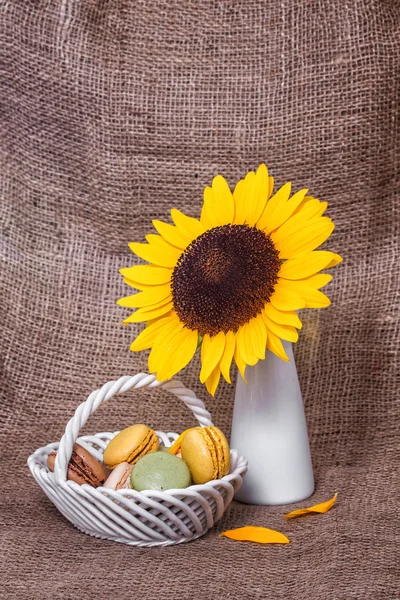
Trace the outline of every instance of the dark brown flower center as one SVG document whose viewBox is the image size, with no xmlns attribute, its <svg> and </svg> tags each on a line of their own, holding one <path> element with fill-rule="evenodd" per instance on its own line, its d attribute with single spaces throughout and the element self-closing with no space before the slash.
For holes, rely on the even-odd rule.
<svg viewBox="0 0 400 600">
<path fill-rule="evenodd" d="M 223 225 L 207 231 L 192 242 L 181 256 L 173 272 L 172 279 L 172 293 L 174 307 L 180 320 L 190 329 L 214 335 L 221 331 L 236 331 L 242 325 L 258 315 L 272 294 L 276 283 L 280 265 L 278 254 L 271 239 L 261 230 L 245 225 Z"/>
</svg>

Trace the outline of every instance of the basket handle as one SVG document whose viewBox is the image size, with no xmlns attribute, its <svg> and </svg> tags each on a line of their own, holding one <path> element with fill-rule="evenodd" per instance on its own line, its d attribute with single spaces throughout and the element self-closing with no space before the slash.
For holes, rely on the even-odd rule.
<svg viewBox="0 0 400 600">
<path fill-rule="evenodd" d="M 179 398 L 190 408 L 201 426 L 212 426 L 211 414 L 206 410 L 204 403 L 189 389 L 185 388 L 179 380 L 171 380 L 159 383 L 154 375 L 140 373 L 134 376 L 124 376 L 115 381 L 110 381 L 97 390 L 92 392 L 85 401 L 78 406 L 74 415 L 67 424 L 65 432 L 60 441 L 55 463 L 54 472 L 56 483 L 66 482 L 67 466 L 72 454 L 72 449 L 81 429 L 85 425 L 91 414 L 95 412 L 104 401 L 108 400 L 117 394 L 121 394 L 131 389 L 154 388 L 165 389 Z"/>
</svg>

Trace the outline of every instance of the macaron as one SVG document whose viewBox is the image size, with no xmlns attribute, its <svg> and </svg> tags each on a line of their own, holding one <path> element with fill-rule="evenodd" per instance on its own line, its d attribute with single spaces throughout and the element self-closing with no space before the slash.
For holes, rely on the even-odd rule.
<svg viewBox="0 0 400 600">
<path fill-rule="evenodd" d="M 188 487 L 191 482 L 191 477 L 189 469 L 185 462 L 180 458 L 169 453 L 165 452 L 159 451 L 147 455 L 141 458 L 132 469 L 130 481 L 131 487 L 137 491 L 152 490 L 164 491 L 170 489 L 179 489 Z"/>
<path fill-rule="evenodd" d="M 130 489 L 130 477 L 133 466 L 127 462 L 123 462 L 116 466 L 109 476 L 105 482 L 103 487 L 115 490 L 124 489 Z"/>
<path fill-rule="evenodd" d="M 98 487 L 104 484 L 110 473 L 108 469 L 101 463 L 88 451 L 77 443 L 75 443 L 73 447 L 71 458 L 68 465 L 67 479 L 73 481 L 79 485 L 88 484 L 94 487 Z M 56 452 L 52 452 L 48 457 L 47 464 L 50 470 L 54 471 Z"/>
<path fill-rule="evenodd" d="M 213 426 L 211 427 L 198 427 L 187 430 L 181 442 L 181 452 L 182 458 L 187 464 L 190 470 L 194 484 L 203 484 L 208 481 L 218 479 L 228 474 L 230 470 L 230 452 L 228 443 L 222 431 Z"/>
<path fill-rule="evenodd" d="M 125 429 L 119 433 L 110 441 L 105 450 L 103 458 L 104 462 L 108 468 L 113 469 L 119 464 L 123 462 L 127 462 L 133 465 L 142 457 L 151 452 L 157 451 L 159 446 L 159 441 L 157 435 L 154 430 L 143 424 L 135 424 Z"/>
</svg>

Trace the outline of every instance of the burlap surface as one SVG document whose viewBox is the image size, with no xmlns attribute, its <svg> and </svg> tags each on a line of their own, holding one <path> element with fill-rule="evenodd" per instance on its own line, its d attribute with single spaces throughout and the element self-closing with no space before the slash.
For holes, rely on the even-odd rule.
<svg viewBox="0 0 400 600">
<path fill-rule="evenodd" d="M 399 599 L 398 510 L 398 406 L 396 402 L 398 322 L 399 97 L 400 5 L 396 0 L 266 1 L 155 2 L 108 0 L 2 1 L 0 5 L 2 71 L 1 94 L 1 321 L 2 325 L 1 434 L 1 598 L 51 600 L 75 598 L 190 599 Z M 164 549 L 136 549 L 91 538 L 76 531 L 55 509 L 29 475 L 25 459 L 36 448 L 59 438 L 75 407 L 93 389 L 112 378 L 146 369 L 146 356 L 128 353 L 135 330 L 118 325 L 125 313 L 114 301 L 126 292 L 117 270 L 134 262 L 126 242 L 143 240 L 153 218 L 167 218 L 171 205 L 198 216 L 204 187 L 220 171 L 233 182 L 264 160 L 279 184 L 289 180 L 330 203 L 329 212 L 337 224 L 329 248 L 345 256 L 329 289 L 334 306 L 304 315 L 304 328 L 295 352 L 305 402 L 317 485 L 313 500 L 320 501 L 339 491 L 338 505 L 328 514 L 285 523 L 282 508 L 248 507 L 235 503 L 216 529 L 195 543 Z M 113 430 L 141 420 L 164 430 L 181 430 L 195 422 L 171 396 L 143 393 L 112 400 L 92 418 L 86 431 Z M 268 547 L 230 542 L 217 536 L 218 531 L 246 524 L 265 525 L 288 533 L 290 546 Z M 217 424 L 229 434 L 234 388 L 222 385 L 215 399 L 209 399 L 197 380 L 197 361 L 181 377 L 204 398 Z"/>
</svg>

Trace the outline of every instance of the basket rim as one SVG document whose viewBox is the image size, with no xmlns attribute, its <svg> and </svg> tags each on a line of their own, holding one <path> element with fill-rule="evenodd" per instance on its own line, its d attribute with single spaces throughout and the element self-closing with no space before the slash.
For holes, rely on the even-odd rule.
<svg viewBox="0 0 400 600">
<path fill-rule="evenodd" d="M 39 470 L 47 476 L 51 478 L 57 487 L 68 488 L 75 490 L 81 488 L 86 489 L 90 488 L 92 494 L 101 496 L 105 493 L 120 494 L 127 498 L 132 498 L 133 502 L 141 503 L 141 495 L 145 501 L 148 497 L 159 503 L 163 494 L 175 497 L 183 497 L 187 495 L 186 491 L 196 492 L 212 490 L 220 484 L 224 485 L 228 484 L 232 486 L 231 480 L 239 476 L 242 478 L 247 471 L 248 463 L 247 459 L 239 454 L 235 449 L 230 449 L 231 458 L 233 456 L 238 464 L 233 470 L 225 476 L 221 478 L 209 481 L 204 484 L 195 484 L 191 485 L 186 488 L 163 490 L 164 491 L 152 490 L 144 490 L 140 492 L 132 489 L 111 490 L 102 486 L 95 488 L 86 483 L 81 485 L 69 480 L 64 481 L 61 483 L 57 483 L 54 472 L 50 471 L 48 467 L 38 460 L 38 457 L 43 454 L 57 451 L 60 441 L 49 443 L 35 450 L 27 459 L 27 464 L 33 476 L 34 470 Z M 98 432 L 98 433 L 85 436 L 80 436 L 77 440 L 85 441 L 85 437 L 90 438 L 100 437 L 105 434 L 109 434 L 111 432 Z M 179 435 L 172 432 L 168 432 L 168 434 Z M 119 432 L 114 432 L 115 435 Z"/>
</svg>

